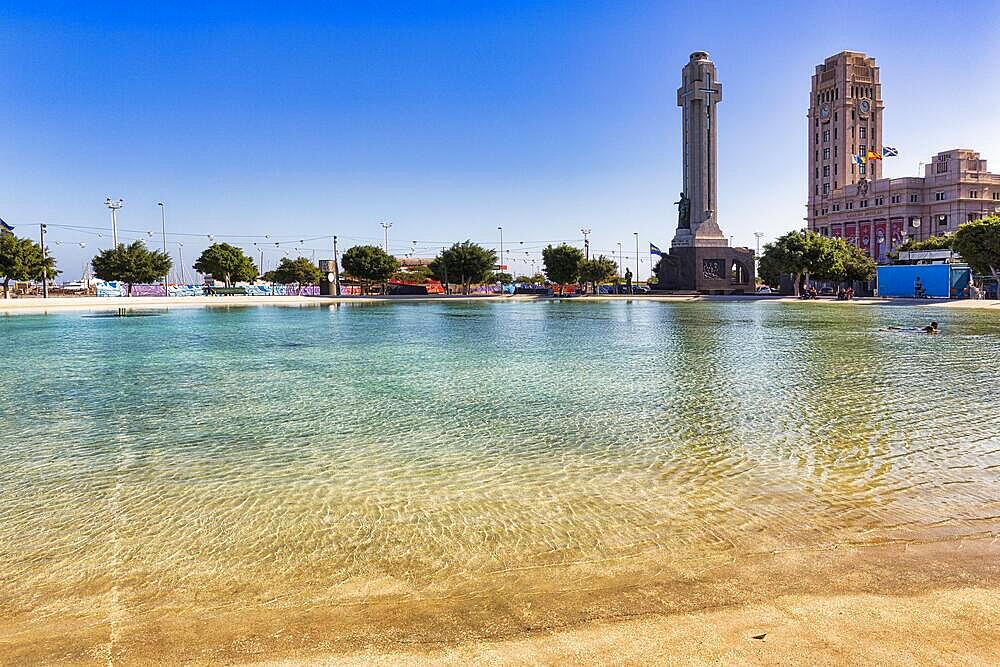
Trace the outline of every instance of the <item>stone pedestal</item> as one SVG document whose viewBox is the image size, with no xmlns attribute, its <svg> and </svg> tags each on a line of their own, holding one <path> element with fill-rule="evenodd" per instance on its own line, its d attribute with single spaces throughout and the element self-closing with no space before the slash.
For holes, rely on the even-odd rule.
<svg viewBox="0 0 1000 667">
<path fill-rule="evenodd" d="M 754 253 L 750 249 L 713 246 L 691 246 L 687 247 L 672 247 L 669 253 L 662 255 L 657 275 L 660 290 L 691 291 L 706 294 L 727 294 L 752 293 L 754 289 Z"/>
</svg>

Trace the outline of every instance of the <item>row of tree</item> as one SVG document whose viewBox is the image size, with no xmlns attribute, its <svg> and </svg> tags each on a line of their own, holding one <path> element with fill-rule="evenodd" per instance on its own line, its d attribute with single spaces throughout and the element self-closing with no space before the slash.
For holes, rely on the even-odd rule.
<svg viewBox="0 0 1000 667">
<path fill-rule="evenodd" d="M 963 258 L 978 275 L 991 275 L 1000 284 L 1000 215 L 993 215 L 963 224 L 953 233 L 934 236 L 922 241 L 908 241 L 901 246 L 899 250 L 952 250 Z"/>
<path fill-rule="evenodd" d="M 875 277 L 875 262 L 855 246 L 840 238 L 827 237 L 811 231 L 792 231 L 765 245 L 759 261 L 759 277 L 765 283 L 772 286 L 778 286 L 782 275 L 791 275 L 796 296 L 802 283 L 811 278 L 841 282 L 868 281 Z"/>
</svg>

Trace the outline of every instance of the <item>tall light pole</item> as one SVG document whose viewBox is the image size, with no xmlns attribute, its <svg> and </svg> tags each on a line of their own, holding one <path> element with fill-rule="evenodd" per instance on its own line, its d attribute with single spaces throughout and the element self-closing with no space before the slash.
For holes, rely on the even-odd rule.
<svg viewBox="0 0 1000 667">
<path fill-rule="evenodd" d="M 110 197 L 107 197 L 105 204 L 111 210 L 112 220 L 113 245 L 117 248 L 118 243 L 117 232 L 117 212 L 124 204 L 123 200 L 119 198 L 117 201 L 113 201 Z"/>
<path fill-rule="evenodd" d="M 619 257 L 618 264 L 619 274 L 619 278 L 623 278 L 623 272 L 622 261 L 623 263 L 622 254 L 622 243 L 618 241 L 618 253 Z"/>
<path fill-rule="evenodd" d="M 587 228 L 581 228 L 581 232 L 584 238 L 585 254 L 585 259 L 589 260 L 589 241 L 588 236 L 591 232 L 591 229 Z"/>
<path fill-rule="evenodd" d="M 157 203 L 161 211 L 161 225 L 162 243 L 164 255 L 167 255 L 167 244 L 165 228 L 165 203 L 161 201 Z M 168 276 L 165 272 L 163 279 L 164 293 L 165 297 L 169 296 L 168 289 Z"/>
<path fill-rule="evenodd" d="M 636 265 L 636 269 L 635 276 L 633 282 L 633 286 L 632 291 L 635 295 L 635 285 L 639 278 L 639 245 L 638 232 L 634 232 L 635 239 L 636 255 L 635 261 Z"/>
<path fill-rule="evenodd" d="M 186 284 L 183 262 L 183 257 L 182 253 L 183 243 L 177 241 L 178 249 L 178 263 L 180 278 L 181 283 Z"/>
<path fill-rule="evenodd" d="M 334 259 L 334 272 L 335 296 L 339 297 L 341 294 L 341 290 L 339 272 L 339 262 L 337 250 L 337 235 L 334 235 L 332 239 Z"/>
<path fill-rule="evenodd" d="M 502 271 L 504 262 L 503 257 L 503 230 L 502 226 L 498 226 L 499 236 L 499 251 L 498 266 L 500 267 L 498 270 Z"/>
<path fill-rule="evenodd" d="M 380 223 L 384 230 L 384 239 L 385 251 L 388 255 L 389 249 L 389 230 L 392 226 L 391 222 L 389 223 L 384 222 Z"/>
<path fill-rule="evenodd" d="M 46 260 L 45 237 L 46 225 L 44 224 L 40 224 L 40 242 L 42 258 L 42 271 L 43 293 L 43 298 L 48 298 L 48 286 Z"/>
<path fill-rule="evenodd" d="M 759 272 L 760 250 L 760 241 L 764 234 L 759 231 L 753 233 L 756 240 L 756 244 L 755 261 L 756 267 L 755 274 Z"/>
</svg>

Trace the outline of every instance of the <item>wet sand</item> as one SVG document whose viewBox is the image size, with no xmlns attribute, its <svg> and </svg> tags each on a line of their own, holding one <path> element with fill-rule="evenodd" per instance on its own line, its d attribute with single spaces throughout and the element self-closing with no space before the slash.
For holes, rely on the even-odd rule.
<svg viewBox="0 0 1000 667">
<path fill-rule="evenodd" d="M 684 577 L 636 585 L 634 568 L 619 570 L 621 563 L 606 564 L 609 574 L 601 582 L 575 588 L 576 573 L 563 569 L 517 578 L 507 593 L 486 590 L 446 593 L 436 598 L 413 596 L 389 582 L 370 582 L 370 586 L 320 607 L 293 599 L 230 605 L 222 597 L 234 591 L 195 591 L 191 602 L 201 609 L 177 608 L 171 613 L 143 614 L 141 600 L 128 600 L 128 581 L 116 590 L 79 601 L 74 614 L 42 606 L 32 618 L 15 618 L 0 634 L 0 664 L 194 664 L 318 665 L 339 664 L 804 664 L 998 664 L 1000 658 L 1000 546 L 990 537 L 766 554 L 693 568 Z M 657 563 L 653 556 L 639 566 L 647 571 Z"/>
</svg>

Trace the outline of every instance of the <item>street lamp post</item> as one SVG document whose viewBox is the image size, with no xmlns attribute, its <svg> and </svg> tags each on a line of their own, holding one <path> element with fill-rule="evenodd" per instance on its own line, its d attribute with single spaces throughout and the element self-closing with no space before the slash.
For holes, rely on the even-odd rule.
<svg viewBox="0 0 1000 667">
<path fill-rule="evenodd" d="M 584 237 L 585 255 L 585 259 L 589 260 L 589 241 L 588 236 L 591 232 L 591 229 L 587 228 L 582 228 L 580 230 Z"/>
<path fill-rule="evenodd" d="M 161 225 L 162 243 L 164 255 L 167 255 L 167 244 L 165 228 L 165 203 L 161 201 L 157 203 L 161 211 Z M 168 275 L 165 273 L 163 277 L 164 295 L 165 297 L 169 296 L 168 289 Z"/>
<path fill-rule="evenodd" d="M 335 296 L 341 296 L 341 290 L 339 272 L 339 263 L 337 249 L 337 237 L 335 234 L 332 239 L 334 259 L 334 272 Z"/>
<path fill-rule="evenodd" d="M 43 293 L 43 298 L 48 298 L 48 286 L 46 260 L 45 237 L 46 225 L 44 224 L 40 224 L 40 242 L 42 258 L 42 271 Z"/>
<path fill-rule="evenodd" d="M 388 253 L 389 251 L 389 230 L 392 226 L 393 223 L 383 222 L 379 224 L 384 228 L 384 242 L 385 252 Z"/>
<path fill-rule="evenodd" d="M 504 262 L 503 257 L 503 230 L 502 226 L 498 226 L 499 234 L 499 249 L 498 264 L 500 268 L 497 270 L 503 270 L 503 266 Z"/>
<path fill-rule="evenodd" d="M 619 257 L 618 260 L 619 278 L 623 278 L 623 272 L 622 261 L 623 263 L 622 254 L 622 243 L 617 241 L 618 249 L 618 253 Z"/>
<path fill-rule="evenodd" d="M 182 242 L 177 242 L 178 250 L 178 260 L 179 274 L 180 280 L 182 284 L 186 284 L 183 262 L 183 256 L 182 252 L 183 244 Z"/>
<path fill-rule="evenodd" d="M 639 245 L 638 232 L 634 232 L 635 239 L 636 255 L 635 261 L 636 265 L 636 270 L 632 285 L 632 293 L 635 294 L 635 289 L 636 283 L 639 278 Z"/>
<path fill-rule="evenodd" d="M 112 227 L 113 243 L 116 248 L 118 244 L 117 229 L 117 212 L 124 204 L 123 200 L 119 198 L 117 201 L 113 201 L 110 197 L 107 197 L 105 204 L 111 210 L 112 218 Z"/>
</svg>

